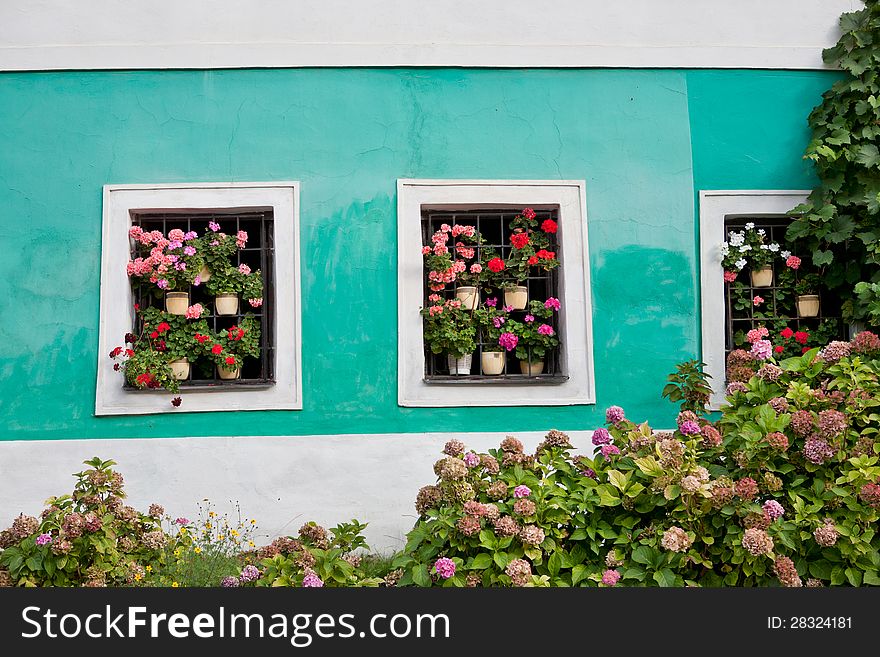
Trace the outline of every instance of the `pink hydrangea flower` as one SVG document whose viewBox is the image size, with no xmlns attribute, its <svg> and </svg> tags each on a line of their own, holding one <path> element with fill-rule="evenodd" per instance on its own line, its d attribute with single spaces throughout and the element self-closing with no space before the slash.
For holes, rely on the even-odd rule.
<svg viewBox="0 0 880 657">
<path fill-rule="evenodd" d="M 471 468 L 475 467 L 480 464 L 480 456 L 473 452 L 468 452 L 464 455 L 463 459 L 466 465 Z"/>
<path fill-rule="evenodd" d="M 759 340 L 753 343 L 750 353 L 758 360 L 766 360 L 772 356 L 772 343 L 768 340 Z"/>
<path fill-rule="evenodd" d="M 35 540 L 36 545 L 40 546 L 44 546 L 49 544 L 53 541 L 51 535 L 47 533 L 42 533 L 44 534 L 39 535 Z"/>
<path fill-rule="evenodd" d="M 609 569 L 604 572 L 602 578 L 602 583 L 606 586 L 614 586 L 617 584 L 621 577 L 620 573 L 614 569 Z"/>
<path fill-rule="evenodd" d="M 444 557 L 435 560 L 434 569 L 441 578 L 448 579 L 454 575 L 456 570 L 456 564 L 452 559 Z"/>
<path fill-rule="evenodd" d="M 513 494 L 515 498 L 524 498 L 530 496 L 531 492 L 530 487 L 523 485 L 518 485 L 514 490 Z"/>
<path fill-rule="evenodd" d="M 763 505 L 763 510 L 767 517 L 773 520 L 780 518 L 784 515 L 784 509 L 778 501 L 774 500 L 767 500 Z"/>
<path fill-rule="evenodd" d="M 619 455 L 620 453 L 619 448 L 613 445 L 603 445 L 601 448 L 601 452 L 604 457 L 606 461 L 610 461 L 612 455 Z"/>
<path fill-rule="evenodd" d="M 606 445 L 611 444 L 612 438 L 610 434 L 607 429 L 601 427 L 594 430 L 592 436 L 592 444 L 598 446 Z"/>
<path fill-rule="evenodd" d="M 625 415 L 624 410 L 619 406 L 611 406 L 606 409 L 606 422 L 613 424 L 617 424 L 625 419 Z"/>
<path fill-rule="evenodd" d="M 325 586 L 324 583 L 315 573 L 311 572 L 304 577 L 303 581 L 302 586 L 308 588 L 317 588 Z"/>
</svg>

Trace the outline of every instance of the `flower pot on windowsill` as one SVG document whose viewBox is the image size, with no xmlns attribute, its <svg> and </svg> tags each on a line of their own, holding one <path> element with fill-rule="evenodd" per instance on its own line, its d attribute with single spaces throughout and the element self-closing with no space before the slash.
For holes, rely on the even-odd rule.
<svg viewBox="0 0 880 657">
<path fill-rule="evenodd" d="M 528 302 L 528 288 L 525 286 L 516 286 L 504 290 L 504 306 L 510 306 L 515 310 L 521 310 L 525 309 Z"/>
<path fill-rule="evenodd" d="M 451 375 L 468 375 L 471 373 L 472 359 L 472 354 L 467 354 L 459 358 L 454 357 L 450 353 L 447 357 L 448 368 Z"/>
<path fill-rule="evenodd" d="M 215 307 L 217 315 L 235 315 L 238 313 L 239 303 L 239 298 L 237 294 L 218 294 L 215 298 Z"/>
<path fill-rule="evenodd" d="M 487 375 L 498 375 L 503 372 L 506 358 L 504 352 L 483 352 L 481 355 L 481 366 L 482 374 Z"/>
<path fill-rule="evenodd" d="M 819 296 L 814 294 L 797 295 L 797 305 L 798 315 L 801 317 L 815 317 L 819 314 L 820 306 Z"/>
<path fill-rule="evenodd" d="M 217 364 L 217 370 L 219 378 L 223 380 L 234 380 L 240 378 L 240 368 L 238 368 L 231 370 Z"/>
<path fill-rule="evenodd" d="M 190 362 L 185 358 L 168 362 L 176 381 L 177 380 L 185 380 L 189 377 L 190 369 Z"/>
<path fill-rule="evenodd" d="M 185 315 L 186 312 L 189 305 L 189 292 L 167 292 L 165 298 L 165 308 L 168 313 L 176 315 Z"/>
<path fill-rule="evenodd" d="M 542 373 L 544 368 L 544 361 L 538 360 L 526 361 L 528 360 L 520 360 L 520 369 L 522 374 L 529 376 L 534 376 Z"/>
<path fill-rule="evenodd" d="M 457 299 L 461 301 L 463 310 L 473 310 L 478 307 L 480 300 L 480 293 L 478 288 L 473 286 L 463 286 L 457 288 L 455 295 Z"/>
<path fill-rule="evenodd" d="M 751 271 L 751 279 L 752 287 L 768 287 L 772 286 L 773 280 L 773 271 L 771 267 L 765 267 L 760 269 Z"/>
</svg>

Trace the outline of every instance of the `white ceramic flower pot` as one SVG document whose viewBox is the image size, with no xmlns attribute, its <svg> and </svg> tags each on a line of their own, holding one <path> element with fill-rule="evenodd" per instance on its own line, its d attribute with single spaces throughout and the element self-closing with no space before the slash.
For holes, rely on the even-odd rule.
<svg viewBox="0 0 880 657">
<path fill-rule="evenodd" d="M 239 299 L 236 294 L 220 294 L 215 297 L 215 306 L 217 315 L 234 315 L 238 313 Z"/>
<path fill-rule="evenodd" d="M 505 363 L 505 352 L 483 352 L 481 356 L 481 364 L 482 374 L 487 375 L 498 375 L 503 372 Z"/>
<path fill-rule="evenodd" d="M 753 287 L 770 287 L 773 282 L 773 271 L 771 267 L 767 267 L 760 269 L 751 271 L 751 282 Z"/>
<path fill-rule="evenodd" d="M 223 380 L 232 380 L 240 378 L 240 368 L 229 370 L 224 367 L 218 365 L 217 370 L 219 378 Z"/>
<path fill-rule="evenodd" d="M 504 302 L 505 306 L 511 306 L 515 310 L 521 310 L 525 309 L 528 302 L 528 288 L 524 286 L 516 286 L 515 288 L 504 290 Z"/>
<path fill-rule="evenodd" d="M 449 369 L 449 373 L 452 375 L 467 375 L 471 373 L 472 359 L 472 354 L 468 354 L 457 359 L 451 355 L 446 356 Z"/>
<path fill-rule="evenodd" d="M 801 317 L 815 317 L 819 314 L 820 306 L 819 295 L 798 295 L 797 300 L 797 305 L 798 315 Z"/>
<path fill-rule="evenodd" d="M 211 273 L 207 266 L 208 265 L 203 265 L 199 271 L 198 276 L 201 282 L 201 283 L 205 283 L 211 279 Z"/>
<path fill-rule="evenodd" d="M 190 368 L 190 364 L 186 358 L 182 359 L 176 360 L 169 362 L 173 375 L 176 380 L 186 380 L 189 376 Z"/>
<path fill-rule="evenodd" d="M 520 365 L 521 373 L 528 376 L 534 376 L 542 373 L 544 368 L 544 362 L 539 360 L 537 361 L 534 360 L 530 362 L 525 360 L 520 360 Z"/>
<path fill-rule="evenodd" d="M 185 292 L 166 292 L 165 303 L 166 311 L 175 315 L 185 315 L 187 309 L 189 305 L 189 293 Z"/>
<path fill-rule="evenodd" d="M 480 294 L 478 288 L 473 286 L 458 287 L 455 294 L 456 298 L 462 302 L 462 308 L 466 310 L 473 310 L 478 307 L 480 300 Z"/>
</svg>

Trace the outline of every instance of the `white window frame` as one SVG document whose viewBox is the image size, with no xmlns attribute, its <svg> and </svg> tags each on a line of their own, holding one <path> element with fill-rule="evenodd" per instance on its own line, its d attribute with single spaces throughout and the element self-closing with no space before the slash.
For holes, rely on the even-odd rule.
<svg viewBox="0 0 880 657">
<path fill-rule="evenodd" d="M 709 404 L 710 410 L 719 410 L 725 400 L 725 308 L 723 270 L 721 263 L 720 245 L 725 239 L 725 221 L 728 216 L 781 217 L 789 216 L 792 209 L 807 200 L 810 190 L 701 190 L 699 212 L 700 247 L 702 360 L 706 366 L 704 371 L 712 377 L 709 382 L 713 390 Z"/>
<path fill-rule="evenodd" d="M 398 196 L 398 402 L 400 406 L 413 407 L 510 406 L 537 405 L 543 406 L 595 404 L 592 314 L 585 187 L 585 181 L 479 180 L 426 180 L 400 179 L 397 186 Z M 557 207 L 562 263 L 559 269 L 559 297 L 562 303 L 559 319 L 563 344 L 559 347 L 561 370 L 569 379 L 557 385 L 511 384 L 498 385 L 482 384 L 437 385 L 424 382 L 425 360 L 422 317 L 418 314 L 423 302 L 422 208 L 446 209 L 507 207 L 521 209 L 528 206 L 541 207 Z"/>
<path fill-rule="evenodd" d="M 100 416 L 203 411 L 276 410 L 302 410 L 299 225 L 299 204 L 300 182 L 267 182 L 105 185 L 103 189 L 103 216 L 99 340 L 95 413 Z M 130 254 L 129 230 L 133 213 L 148 211 L 194 211 L 216 209 L 251 209 L 272 209 L 274 218 L 274 267 L 275 301 L 273 334 L 275 339 L 275 384 L 266 388 L 250 389 L 244 386 L 203 390 L 181 390 L 185 403 L 178 408 L 172 406 L 168 391 L 137 391 L 123 389 L 123 377 L 113 369 L 109 353 L 132 328 L 134 322 L 133 297 L 126 267 Z"/>
</svg>

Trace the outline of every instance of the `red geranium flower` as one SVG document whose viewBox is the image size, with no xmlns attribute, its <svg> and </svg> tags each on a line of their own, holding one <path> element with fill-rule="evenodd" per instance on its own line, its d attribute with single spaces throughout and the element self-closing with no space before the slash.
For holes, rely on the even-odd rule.
<svg viewBox="0 0 880 657">
<path fill-rule="evenodd" d="M 152 331 L 150 334 L 150 338 L 154 338 L 153 339 L 157 338 L 159 334 L 158 333 L 157 331 Z"/>
<path fill-rule="evenodd" d="M 159 333 L 163 333 L 169 330 L 170 329 L 170 325 L 166 322 L 163 321 L 158 325 L 157 330 Z"/>
<path fill-rule="evenodd" d="M 781 331 L 780 335 L 784 338 L 787 339 L 791 338 L 794 334 L 794 332 L 791 328 L 787 327 L 785 329 Z"/>
<path fill-rule="evenodd" d="M 110 353 L 110 358 L 114 358 L 122 353 L 122 348 L 118 346 L 117 347 L 113 349 Z"/>
<path fill-rule="evenodd" d="M 778 345 L 774 347 L 774 351 L 779 354 L 783 353 L 784 349 L 784 346 L 780 345 Z"/>
<path fill-rule="evenodd" d="M 231 366 L 235 364 L 235 358 L 231 356 L 228 356 L 225 360 L 226 364 Z"/>
<path fill-rule="evenodd" d="M 126 349 L 125 351 L 125 355 L 130 358 L 134 356 L 134 351 L 131 349 Z"/>
<path fill-rule="evenodd" d="M 497 257 L 490 260 L 487 264 L 488 268 L 493 272 L 497 273 L 501 271 L 505 268 L 505 262 L 500 258 Z"/>
<path fill-rule="evenodd" d="M 149 385 L 152 379 L 151 373 L 147 372 L 136 377 L 136 382 L 140 385 Z"/>
<path fill-rule="evenodd" d="M 534 219 L 536 215 L 535 211 L 532 208 L 528 207 L 523 209 L 523 213 L 522 213 L 525 218 L 530 219 Z"/>
<path fill-rule="evenodd" d="M 209 336 L 203 335 L 199 333 L 196 333 L 194 337 L 201 344 L 202 344 L 209 339 Z"/>
<path fill-rule="evenodd" d="M 803 347 L 802 352 L 802 354 L 806 354 L 811 349 L 808 347 Z"/>
<path fill-rule="evenodd" d="M 171 404 L 175 407 L 179 407 L 181 405 L 182 401 L 181 397 L 177 396 L 179 397 L 175 397 L 171 400 Z"/>
<path fill-rule="evenodd" d="M 558 228 L 557 222 L 556 222 L 551 219 L 546 219 L 541 225 L 541 229 L 545 232 L 555 234 Z"/>
<path fill-rule="evenodd" d="M 511 235 L 511 242 L 514 247 L 518 249 L 522 249 L 529 243 L 529 239 L 528 234 L 524 233 L 515 233 Z"/>
<path fill-rule="evenodd" d="M 546 249 L 540 249 L 536 254 L 537 257 L 541 259 L 554 259 L 556 255 L 555 252 L 544 250 Z"/>
<path fill-rule="evenodd" d="M 166 349 L 166 343 L 164 340 L 160 340 L 158 344 L 157 349 L 159 351 L 165 351 Z"/>
<path fill-rule="evenodd" d="M 222 346 L 218 344 L 213 344 L 212 349 L 211 348 L 212 354 L 217 355 L 221 353 L 222 351 Z"/>
<path fill-rule="evenodd" d="M 528 265 L 532 266 L 538 264 L 539 260 L 538 257 L 533 255 L 534 256 L 529 257 L 528 261 Z"/>
<path fill-rule="evenodd" d="M 806 344 L 809 337 L 808 333 L 801 331 L 797 331 L 799 332 L 794 333 L 795 340 L 802 345 Z"/>
</svg>

